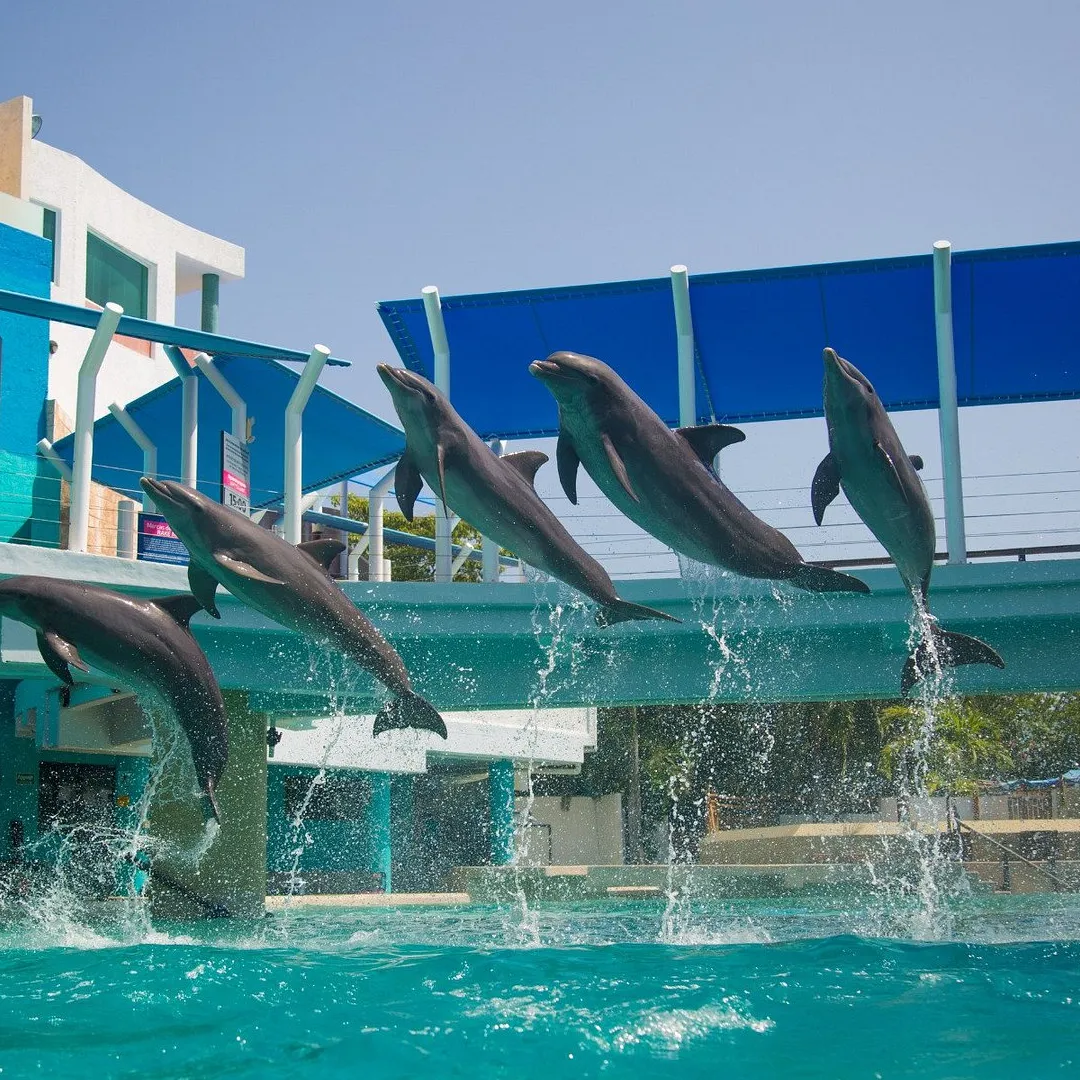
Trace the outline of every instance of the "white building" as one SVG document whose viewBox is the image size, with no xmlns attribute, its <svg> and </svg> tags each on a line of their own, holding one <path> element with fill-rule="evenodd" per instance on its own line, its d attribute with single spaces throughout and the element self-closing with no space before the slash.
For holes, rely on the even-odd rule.
<svg viewBox="0 0 1080 1080">
<path fill-rule="evenodd" d="M 28 221 L 54 242 L 53 300 L 79 306 L 100 307 L 109 301 L 122 305 L 126 315 L 174 324 L 177 296 L 204 289 L 204 330 L 216 330 L 216 325 L 205 325 L 215 318 L 219 283 L 244 277 L 244 248 L 179 222 L 116 186 L 74 155 L 34 139 L 32 100 L 22 95 L 0 104 L 0 218 L 18 216 L 21 227 Z M 119 335 L 110 347 L 98 381 L 97 415 L 104 415 L 110 402 L 125 404 L 174 376 L 174 370 L 159 346 Z M 49 363 L 48 395 L 70 416 L 74 414 L 77 374 L 92 332 L 84 328 L 52 323 L 50 335 L 57 347 Z"/>
</svg>

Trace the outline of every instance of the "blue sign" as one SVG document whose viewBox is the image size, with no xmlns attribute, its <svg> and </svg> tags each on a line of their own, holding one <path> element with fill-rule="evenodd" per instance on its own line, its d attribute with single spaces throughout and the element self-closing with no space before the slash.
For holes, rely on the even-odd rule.
<svg viewBox="0 0 1080 1080">
<path fill-rule="evenodd" d="M 137 559 L 141 560 L 178 565 L 188 565 L 190 556 L 186 548 L 169 526 L 165 518 L 161 515 L 140 513 L 138 519 Z"/>
</svg>

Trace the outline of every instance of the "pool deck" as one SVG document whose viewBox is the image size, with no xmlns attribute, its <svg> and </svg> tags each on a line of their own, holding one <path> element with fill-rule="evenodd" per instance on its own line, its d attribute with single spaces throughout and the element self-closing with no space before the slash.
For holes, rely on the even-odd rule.
<svg viewBox="0 0 1080 1080">
<path fill-rule="evenodd" d="M 380 893 L 326 894 L 274 895 L 266 897 L 266 911 L 277 911 L 299 907 L 324 908 L 353 908 L 357 907 L 378 908 L 408 906 L 452 906 L 471 903 L 471 898 L 467 892 L 425 892 L 421 893 Z"/>
</svg>

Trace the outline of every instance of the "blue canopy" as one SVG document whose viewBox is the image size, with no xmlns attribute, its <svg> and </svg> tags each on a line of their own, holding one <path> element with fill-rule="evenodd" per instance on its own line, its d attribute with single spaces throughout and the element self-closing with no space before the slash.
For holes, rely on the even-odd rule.
<svg viewBox="0 0 1080 1080">
<path fill-rule="evenodd" d="M 316 385 L 305 411 L 303 426 L 303 490 L 315 491 L 396 459 L 404 449 L 404 436 L 398 429 L 326 389 Z M 246 402 L 254 438 L 250 450 L 252 506 L 266 506 L 281 499 L 283 490 L 285 409 L 301 374 L 275 361 L 244 356 L 218 355 L 213 362 Z M 180 472 L 180 448 L 182 387 L 176 378 L 127 405 L 127 411 L 158 446 L 158 476 L 177 479 Z M 142 452 L 111 413 L 95 422 L 93 479 L 110 487 L 141 496 L 137 481 L 142 472 Z M 231 430 L 231 409 L 199 372 L 198 488 L 215 499 L 221 494 L 221 431 Z M 69 436 L 55 444 L 59 454 L 71 463 L 73 438 Z"/>
<path fill-rule="evenodd" d="M 821 416 L 822 348 L 830 345 L 866 373 L 891 411 L 935 407 L 938 398 L 932 260 L 929 255 L 690 276 L 690 292 L 697 360 L 699 423 Z M 529 362 L 559 349 L 587 353 L 608 362 L 669 424 L 676 424 L 678 411 L 676 336 L 670 278 L 442 298 L 451 358 L 451 396 L 457 410 L 483 437 L 518 437 L 556 434 L 558 413 L 550 393 L 526 371 Z M 1080 398 L 1080 242 L 953 253 L 952 286 L 959 405 Z M 381 302 L 378 310 L 404 365 L 431 378 L 433 353 L 421 299 Z"/>
</svg>

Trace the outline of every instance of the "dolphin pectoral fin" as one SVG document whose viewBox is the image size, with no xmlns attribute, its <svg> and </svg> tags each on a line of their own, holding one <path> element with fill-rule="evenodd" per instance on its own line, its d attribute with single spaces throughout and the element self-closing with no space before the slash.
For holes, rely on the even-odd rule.
<svg viewBox="0 0 1080 1080">
<path fill-rule="evenodd" d="M 421 696 L 412 691 L 405 691 L 385 705 L 376 715 L 373 730 L 373 736 L 377 736 L 387 730 L 410 728 L 431 731 L 443 738 L 447 738 L 447 731 L 444 720 L 434 707 Z"/>
<path fill-rule="evenodd" d="M 178 594 L 171 596 L 156 598 L 151 602 L 164 611 L 178 623 L 183 629 L 189 629 L 189 621 L 198 611 L 203 610 L 203 606 L 199 599 L 193 594 Z"/>
<path fill-rule="evenodd" d="M 394 483 L 397 502 L 400 510 L 407 521 L 412 522 L 415 502 L 423 486 L 423 480 L 418 468 L 407 448 L 396 465 Z"/>
<path fill-rule="evenodd" d="M 814 592 L 844 592 L 867 593 L 871 591 L 868 585 L 858 578 L 827 567 L 804 563 L 797 567 L 788 580 L 793 585 L 804 590 Z"/>
<path fill-rule="evenodd" d="M 539 468 L 549 460 L 548 455 L 540 451 L 530 450 L 506 455 L 500 459 L 510 465 L 524 477 L 531 485 L 535 485 L 535 475 Z"/>
<path fill-rule="evenodd" d="M 339 555 L 346 550 L 346 546 L 339 541 L 328 538 L 322 538 L 298 544 L 296 548 L 310 557 L 329 575 L 329 567 Z"/>
<path fill-rule="evenodd" d="M 893 480 L 897 489 L 910 504 L 911 497 L 908 487 L 903 482 L 900 476 L 897 466 L 888 453 L 880 443 L 874 442 L 874 448 L 882 460 L 887 464 Z"/>
<path fill-rule="evenodd" d="M 68 666 L 73 666 L 82 671 L 88 672 L 89 668 L 81 658 L 75 646 L 52 631 L 38 631 L 37 642 L 40 654 L 48 667 L 64 685 L 71 686 L 75 683 Z"/>
<path fill-rule="evenodd" d="M 609 435 L 605 433 L 602 437 L 603 444 L 610 467 L 621 485 L 630 497 L 636 502 L 640 501 L 630 482 L 625 465 Z"/>
<path fill-rule="evenodd" d="M 200 566 L 191 561 L 188 567 L 188 581 L 191 592 L 199 602 L 202 608 L 216 619 L 220 620 L 221 616 L 216 604 L 215 595 L 219 582 Z"/>
<path fill-rule="evenodd" d="M 556 457 L 558 473 L 561 485 L 571 504 L 576 505 L 577 499 L 576 480 L 580 459 L 572 440 L 565 430 L 560 430 L 557 444 Z"/>
<path fill-rule="evenodd" d="M 919 455 L 909 455 L 909 460 L 913 467 L 917 471 L 921 471 L 924 466 L 924 459 Z"/>
<path fill-rule="evenodd" d="M 901 678 L 901 693 L 905 697 L 919 681 L 945 667 L 975 664 L 987 664 L 1000 668 L 1005 668 L 1005 662 L 993 648 L 979 639 L 969 635 L 943 630 L 935 624 L 932 629 L 933 646 L 924 638 L 906 661 Z"/>
<path fill-rule="evenodd" d="M 214 561 L 226 571 L 249 580 L 283 587 L 284 582 L 266 575 L 250 564 L 242 560 L 235 559 L 223 553 L 214 553 Z"/>
<path fill-rule="evenodd" d="M 710 468 L 717 454 L 725 447 L 745 440 L 745 433 L 736 427 L 722 424 L 677 428 L 675 434 L 681 436 L 705 465 Z"/>
<path fill-rule="evenodd" d="M 811 490 L 811 500 L 815 520 L 818 525 L 822 524 L 824 512 L 828 505 L 838 496 L 840 489 L 840 474 L 836 460 L 830 451 L 820 463 L 813 478 Z"/>
</svg>

